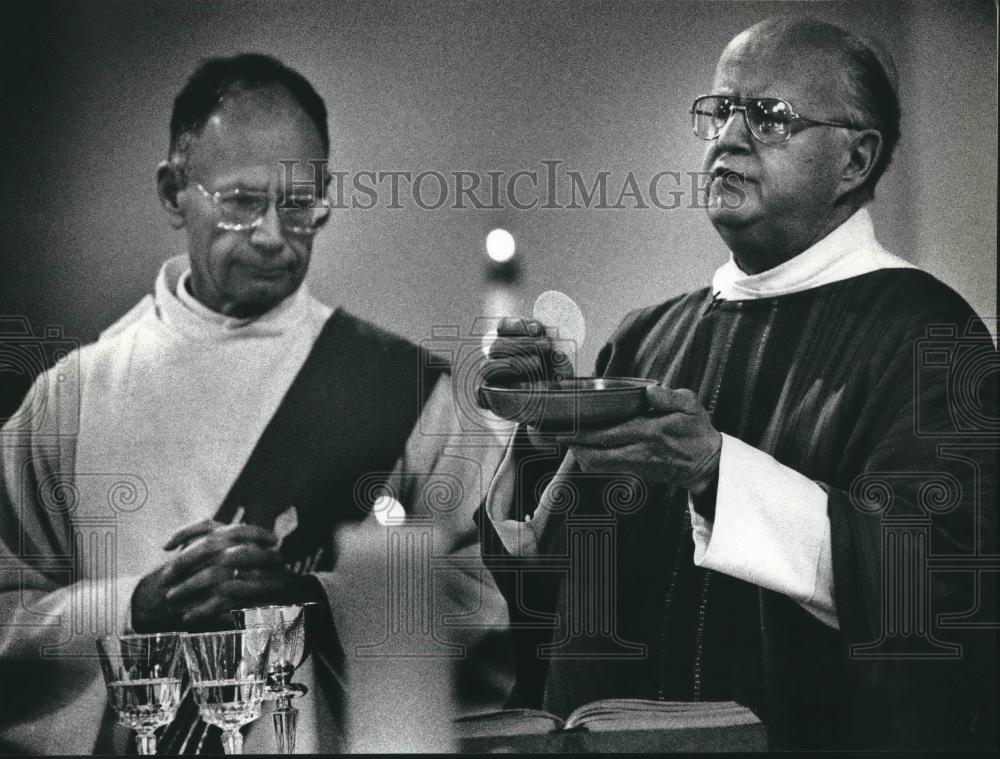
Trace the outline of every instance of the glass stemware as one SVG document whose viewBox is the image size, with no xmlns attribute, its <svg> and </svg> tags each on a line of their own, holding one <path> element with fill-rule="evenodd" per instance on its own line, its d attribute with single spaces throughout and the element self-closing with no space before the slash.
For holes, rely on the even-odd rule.
<svg viewBox="0 0 1000 759">
<path fill-rule="evenodd" d="M 310 610 L 318 607 L 317 602 L 307 602 L 299 605 L 269 606 L 233 610 L 232 614 L 238 626 L 243 627 L 264 626 L 272 631 L 267 677 L 268 698 L 276 701 L 272 716 L 278 752 L 284 754 L 294 753 L 298 710 L 292 706 L 292 699 L 305 695 L 309 691 L 304 685 L 290 682 L 295 670 L 305 659 L 309 653 L 306 644 L 306 621 Z"/>
<path fill-rule="evenodd" d="M 156 633 L 100 637 L 95 640 L 110 703 L 117 714 L 119 724 L 136 731 L 137 750 L 140 755 L 156 754 L 156 729 L 173 722 L 182 696 L 183 658 L 181 654 L 180 633 Z"/>
<path fill-rule="evenodd" d="M 239 728 L 259 718 L 261 705 L 265 692 L 271 633 L 269 627 L 253 626 L 246 629 L 184 635 L 182 641 L 195 702 L 204 721 L 221 728 L 223 747 L 226 754 L 242 754 L 243 737 Z"/>
</svg>

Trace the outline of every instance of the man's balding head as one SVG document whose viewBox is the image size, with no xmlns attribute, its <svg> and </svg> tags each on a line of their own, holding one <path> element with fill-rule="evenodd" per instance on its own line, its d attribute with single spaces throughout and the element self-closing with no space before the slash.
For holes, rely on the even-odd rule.
<svg viewBox="0 0 1000 759">
<path fill-rule="evenodd" d="M 744 55 L 775 66 L 812 66 L 823 81 L 820 93 L 822 97 L 835 99 L 847 121 L 877 130 L 882 136 L 881 153 L 867 181 L 859 193 L 866 200 L 872 199 L 876 185 L 890 163 L 900 136 L 900 121 L 901 113 L 898 91 L 898 75 L 893 61 L 887 53 L 880 56 L 855 35 L 835 25 L 811 18 L 797 17 L 775 17 L 757 23 L 734 37 L 723 52 L 723 59 L 728 55 Z"/>
<path fill-rule="evenodd" d="M 329 145 L 326 110 L 321 98 L 303 77 L 275 59 L 260 55 L 244 55 L 233 58 L 214 59 L 200 66 L 177 97 L 171 123 L 171 155 L 157 169 L 157 190 L 172 227 L 186 230 L 191 268 L 190 291 L 200 302 L 216 312 L 244 319 L 261 315 L 291 296 L 301 286 L 309 265 L 316 226 L 301 224 L 292 212 L 303 203 L 307 210 L 322 208 L 325 179 L 316 172 L 327 160 Z M 290 182 L 297 172 L 304 180 Z"/>
<path fill-rule="evenodd" d="M 256 53 L 209 59 L 201 63 L 175 98 L 170 125 L 170 161 L 183 166 L 188 148 L 201 133 L 210 117 L 231 100 L 247 93 L 257 93 L 263 96 L 257 99 L 259 103 L 289 101 L 297 105 L 311 121 L 322 144 L 324 159 L 329 149 L 328 118 L 325 104 L 313 87 L 302 75 L 271 56 Z"/>
<path fill-rule="evenodd" d="M 728 102 L 708 138 L 704 169 L 711 174 L 707 211 L 713 224 L 733 252 L 741 268 L 749 274 L 766 270 L 794 257 L 831 232 L 871 198 L 875 186 L 888 163 L 899 133 L 899 108 L 893 79 L 869 48 L 847 32 L 832 25 L 810 19 L 776 18 L 761 22 L 740 33 L 725 48 L 716 67 L 711 93 Z M 756 100 L 779 100 L 776 113 L 797 115 L 787 122 L 768 124 Z M 777 141 L 763 134 L 768 128 Z"/>
</svg>

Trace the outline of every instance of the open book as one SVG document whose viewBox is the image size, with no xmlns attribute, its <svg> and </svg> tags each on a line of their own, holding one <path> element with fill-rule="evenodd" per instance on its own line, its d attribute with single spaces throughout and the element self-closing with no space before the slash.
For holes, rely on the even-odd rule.
<svg viewBox="0 0 1000 759">
<path fill-rule="evenodd" d="M 696 750 L 765 750 L 766 732 L 758 717 L 749 709 L 734 702 L 673 702 L 633 699 L 609 699 L 589 703 L 573 711 L 565 720 L 545 711 L 529 709 L 516 709 L 487 712 L 461 717 L 454 722 L 459 741 L 468 749 L 490 750 L 489 741 L 520 736 L 541 736 L 554 733 L 617 733 L 617 739 L 626 734 L 633 739 L 616 749 L 637 751 L 687 749 L 689 744 Z M 591 744 L 604 746 L 604 741 L 583 739 L 572 746 L 573 750 L 592 750 Z"/>
</svg>

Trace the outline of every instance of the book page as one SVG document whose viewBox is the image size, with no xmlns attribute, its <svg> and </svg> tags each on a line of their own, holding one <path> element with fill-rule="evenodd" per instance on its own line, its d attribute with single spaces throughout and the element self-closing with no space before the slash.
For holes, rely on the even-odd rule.
<svg viewBox="0 0 1000 759">
<path fill-rule="evenodd" d="M 463 738 L 541 734 L 555 732 L 563 727 L 563 721 L 555 715 L 541 710 L 525 709 L 511 709 L 479 713 L 458 718 L 453 723 L 456 736 Z"/>
<path fill-rule="evenodd" d="M 642 730 L 723 727 L 737 725 L 757 724 L 761 721 L 752 711 L 732 701 L 720 702 L 673 702 L 633 699 L 609 699 L 589 703 L 575 710 L 566 720 L 565 729 L 582 729 L 591 731 L 612 730 Z"/>
</svg>

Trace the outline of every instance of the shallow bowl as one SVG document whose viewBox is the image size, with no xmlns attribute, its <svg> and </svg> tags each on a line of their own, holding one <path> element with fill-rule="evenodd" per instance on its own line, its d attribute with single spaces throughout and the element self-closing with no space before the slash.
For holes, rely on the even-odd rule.
<svg viewBox="0 0 1000 759">
<path fill-rule="evenodd" d="M 655 380 L 619 377 L 579 377 L 570 380 L 523 382 L 500 384 L 485 383 L 479 388 L 480 403 L 501 418 L 547 429 L 572 430 L 585 427 L 606 425 L 627 420 L 647 410 L 646 387 L 658 384 Z"/>
</svg>

